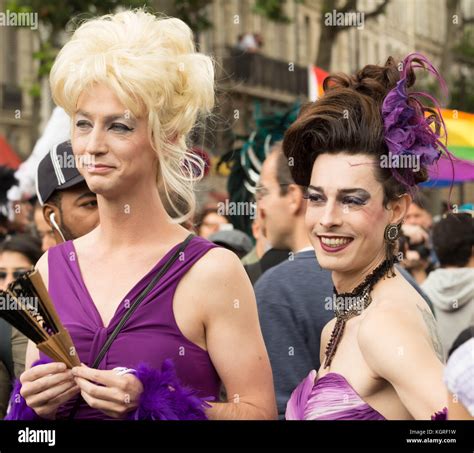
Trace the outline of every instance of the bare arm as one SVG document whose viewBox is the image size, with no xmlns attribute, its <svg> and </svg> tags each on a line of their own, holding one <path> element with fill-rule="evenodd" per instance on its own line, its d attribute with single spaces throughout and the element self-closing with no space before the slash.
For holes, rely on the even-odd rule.
<svg viewBox="0 0 474 453">
<path fill-rule="evenodd" d="M 224 403 L 209 403 L 213 406 L 206 411 L 209 419 L 276 419 L 277 414 L 271 367 L 261 332 L 254 293 L 249 280 L 240 262 L 235 254 L 224 249 L 212 249 L 203 259 L 199 268 L 200 284 L 194 296 L 204 303 L 202 308 L 208 353 L 226 389 L 228 401 Z"/>
<path fill-rule="evenodd" d="M 422 326 L 418 317 L 414 318 L 414 314 L 386 305 L 378 307 L 376 311 L 369 313 L 361 323 L 358 338 L 360 349 L 367 363 L 374 373 L 388 381 L 395 389 L 402 403 L 415 419 L 430 419 L 431 415 L 447 406 L 446 389 L 443 382 L 443 365 L 439 360 L 428 336 L 423 333 Z"/>
</svg>

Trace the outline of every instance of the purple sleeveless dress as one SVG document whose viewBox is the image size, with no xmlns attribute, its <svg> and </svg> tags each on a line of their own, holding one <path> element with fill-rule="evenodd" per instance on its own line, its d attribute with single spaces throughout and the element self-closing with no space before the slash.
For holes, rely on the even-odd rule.
<svg viewBox="0 0 474 453">
<path fill-rule="evenodd" d="M 195 389 L 201 398 L 212 397 L 219 399 L 220 379 L 206 351 L 186 338 L 178 328 L 173 312 L 173 297 L 179 282 L 186 273 L 205 253 L 216 245 L 200 237 L 194 236 L 182 254 L 162 277 L 124 326 L 99 365 L 97 369 L 108 370 L 118 367 L 136 368 L 139 363 L 143 362 L 156 369 L 161 369 L 162 362 L 169 357 L 173 360 L 178 378 L 184 385 Z M 49 249 L 49 293 L 64 326 L 69 330 L 81 362 L 90 366 L 108 337 L 117 325 L 127 309 L 173 253 L 178 249 L 180 244 L 175 245 L 128 293 L 118 307 L 108 327 L 104 327 L 98 311 L 91 298 L 82 278 L 74 247 L 72 240 Z M 109 419 L 103 412 L 90 408 L 81 398 L 81 404 L 74 419 Z M 59 408 L 57 418 L 66 418 L 73 406 L 75 398 Z M 39 357 L 44 360 L 51 360 L 41 352 Z"/>
</svg>

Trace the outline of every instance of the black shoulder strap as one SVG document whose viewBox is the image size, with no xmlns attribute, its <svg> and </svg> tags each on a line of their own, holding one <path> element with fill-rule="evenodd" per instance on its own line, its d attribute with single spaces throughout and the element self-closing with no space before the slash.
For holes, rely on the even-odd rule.
<svg viewBox="0 0 474 453">
<path fill-rule="evenodd" d="M 90 368 L 95 368 L 98 366 L 109 349 L 112 343 L 120 332 L 125 324 L 143 300 L 155 286 L 159 280 L 168 270 L 184 250 L 194 235 L 195 234 L 190 234 L 155 276 L 133 303 L 127 311 L 117 326 L 111 334 L 98 354 Z"/>
<path fill-rule="evenodd" d="M 124 315 L 117 326 L 107 339 L 90 368 L 96 368 L 100 363 L 115 339 L 122 329 L 125 324 L 135 311 L 143 300 L 155 286 L 162 276 L 167 272 L 174 262 L 175 262 L 191 240 L 196 235 L 190 234 L 181 244 L 179 248 L 175 252 L 162 267 L 143 291 L 138 296 Z M 79 407 L 81 397 L 79 396 L 68 418 L 73 419 Z"/>
<path fill-rule="evenodd" d="M 14 375 L 14 367 L 12 353 L 12 329 L 11 325 L 4 320 L 0 318 L 0 359 L 4 364 L 12 379 Z"/>
</svg>

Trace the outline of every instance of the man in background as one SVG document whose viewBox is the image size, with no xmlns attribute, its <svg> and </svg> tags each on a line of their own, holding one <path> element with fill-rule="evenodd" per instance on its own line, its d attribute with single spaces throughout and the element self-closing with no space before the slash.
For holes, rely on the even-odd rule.
<svg viewBox="0 0 474 453">
<path fill-rule="evenodd" d="M 55 243 L 59 243 L 81 237 L 94 229 L 99 223 L 99 218 L 96 196 L 87 186 L 82 175 L 78 171 L 70 142 L 66 141 L 57 145 L 40 161 L 37 172 L 37 193 L 38 201 L 42 211 L 43 218 L 49 230 L 45 231 L 44 223 L 37 217 L 37 227 L 43 242 L 43 252 L 51 246 L 51 231 L 54 235 Z"/>
<path fill-rule="evenodd" d="M 259 188 L 258 206 L 265 235 L 274 248 L 289 250 L 281 263 L 267 270 L 256 283 L 255 290 L 261 327 L 272 367 L 279 417 L 284 418 L 286 404 L 292 392 L 305 376 L 313 369 L 319 370 L 320 364 L 320 340 L 321 332 L 325 324 L 334 317 L 332 307 L 326 308 L 325 299 L 332 296 L 332 282 L 330 272 L 320 269 L 313 249 L 310 243 L 304 221 L 306 209 L 306 201 L 303 197 L 302 189 L 293 182 L 286 158 L 281 151 L 281 145 L 277 144 L 264 162 L 262 169 Z"/>
<path fill-rule="evenodd" d="M 469 213 L 460 213 L 456 214 L 450 213 L 433 226 L 433 240 L 434 248 L 440 262 L 440 268 L 432 271 L 421 286 L 432 302 L 438 325 L 438 331 L 445 355 L 452 346 L 454 341 L 462 330 L 474 324 L 474 219 Z"/>
</svg>

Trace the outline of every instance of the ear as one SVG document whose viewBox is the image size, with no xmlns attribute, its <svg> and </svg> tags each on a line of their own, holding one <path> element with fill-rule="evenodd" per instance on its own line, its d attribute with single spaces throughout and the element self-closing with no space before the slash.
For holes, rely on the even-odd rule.
<svg viewBox="0 0 474 453">
<path fill-rule="evenodd" d="M 59 210 L 56 206 L 47 203 L 42 206 L 43 216 L 46 222 L 51 229 L 51 230 L 55 231 L 50 219 L 51 214 L 54 213 L 55 215 L 55 220 L 58 225 L 61 226 L 61 220 Z"/>
<path fill-rule="evenodd" d="M 412 201 L 411 195 L 407 194 L 403 194 L 396 199 L 389 202 L 387 208 L 390 212 L 390 224 L 397 224 L 401 223 L 404 219 L 408 211 L 410 205 Z"/>
<path fill-rule="evenodd" d="M 288 187 L 288 191 L 285 197 L 288 197 L 290 210 L 294 215 L 304 214 L 306 207 L 306 203 L 304 199 L 302 189 L 298 185 L 294 184 L 290 184 Z"/>
</svg>

